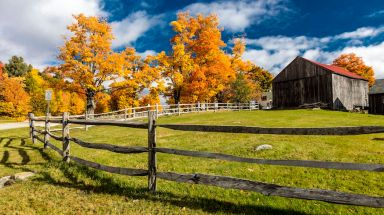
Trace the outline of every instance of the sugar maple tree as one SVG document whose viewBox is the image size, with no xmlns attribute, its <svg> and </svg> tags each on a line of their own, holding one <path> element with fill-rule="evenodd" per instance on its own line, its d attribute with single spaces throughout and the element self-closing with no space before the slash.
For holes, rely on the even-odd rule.
<svg viewBox="0 0 384 215">
<path fill-rule="evenodd" d="M 234 80 L 235 74 L 231 66 L 230 57 L 222 50 L 226 45 L 221 38 L 221 31 L 218 20 L 217 15 L 210 15 L 206 16 L 200 15 L 193 17 L 187 12 L 178 14 L 177 21 L 170 22 L 176 35 L 171 39 L 172 51 L 167 57 L 164 53 L 160 53 L 159 57 L 160 65 L 164 66 L 164 76 L 172 83 L 168 89 L 168 93 L 172 98 L 171 103 L 186 102 L 209 101 L 215 100 L 217 95 L 222 91 Z"/>
<path fill-rule="evenodd" d="M 111 45 L 113 38 L 110 25 L 106 21 L 93 16 L 87 17 L 82 14 L 73 17 L 76 19 L 76 23 L 68 26 L 68 29 L 74 34 L 65 40 L 65 45 L 60 48 L 60 53 L 59 58 L 64 63 L 60 66 L 60 70 L 62 78 L 71 80 L 68 84 L 72 85 L 85 93 L 87 100 L 87 114 L 93 114 L 96 106 L 95 101 L 95 94 L 103 90 L 103 83 L 108 80 L 118 77 L 123 72 L 122 67 L 124 59 L 120 53 L 117 53 L 112 50 Z"/>
<path fill-rule="evenodd" d="M 31 101 L 32 111 L 37 115 L 43 115 L 46 111 L 46 104 L 47 104 L 45 100 L 45 89 L 49 88 L 48 87 L 48 84 L 40 74 L 40 73 L 37 69 L 33 69 L 25 74 L 25 83 L 26 87 L 25 88 L 31 98 L 32 103 Z"/>
<path fill-rule="evenodd" d="M 127 48 L 123 53 L 124 63 L 124 75 L 121 76 L 122 80 L 114 83 L 111 85 L 112 93 L 111 97 L 112 101 L 112 107 L 115 109 L 120 109 L 142 105 L 153 104 L 160 103 L 160 95 L 164 90 L 164 83 L 161 71 L 161 67 L 158 66 L 157 58 L 153 56 L 148 56 L 144 59 L 136 53 L 135 49 L 131 48 Z"/>
<path fill-rule="evenodd" d="M 21 119 L 25 118 L 26 114 L 31 110 L 30 105 L 30 97 L 24 88 L 23 78 L 17 77 L 9 77 L 5 72 L 4 74 L 0 67 L 0 115 L 18 118 Z"/>
<path fill-rule="evenodd" d="M 372 67 L 366 65 L 361 57 L 359 57 L 354 53 L 349 53 L 347 54 L 343 54 L 341 55 L 333 61 L 333 65 L 335 65 L 346 69 L 349 71 L 359 75 L 367 79 L 369 83 L 369 87 L 373 85 L 375 80 L 374 77 L 374 71 Z"/>
</svg>

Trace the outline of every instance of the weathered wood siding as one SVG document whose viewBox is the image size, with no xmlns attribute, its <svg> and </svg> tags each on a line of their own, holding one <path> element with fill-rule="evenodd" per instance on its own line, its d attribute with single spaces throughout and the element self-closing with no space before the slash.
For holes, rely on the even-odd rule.
<svg viewBox="0 0 384 215">
<path fill-rule="evenodd" d="M 369 113 L 372 114 L 384 114 L 384 93 L 382 94 L 370 94 L 369 97 Z"/>
<path fill-rule="evenodd" d="M 327 104 L 330 109 L 341 110 L 352 110 L 354 106 L 362 106 L 366 107 L 368 104 L 367 98 L 368 94 L 368 82 L 364 80 L 356 79 L 351 78 L 336 74 L 320 66 L 300 57 L 298 57 L 293 61 L 276 76 L 272 83 L 273 93 L 273 108 L 293 108 L 304 104 L 317 103 L 319 102 Z"/>
<path fill-rule="evenodd" d="M 343 76 L 336 74 L 332 74 L 333 98 L 333 109 L 338 110 L 353 110 L 354 106 L 364 106 L 364 107 L 368 106 L 368 82 L 364 80 L 354 79 Z"/>
<path fill-rule="evenodd" d="M 273 90 L 273 108 L 297 107 L 305 103 L 313 103 L 320 102 L 329 104 L 329 108 L 332 108 L 332 74 L 321 67 L 298 57 L 289 65 L 274 79 L 272 84 Z"/>
</svg>

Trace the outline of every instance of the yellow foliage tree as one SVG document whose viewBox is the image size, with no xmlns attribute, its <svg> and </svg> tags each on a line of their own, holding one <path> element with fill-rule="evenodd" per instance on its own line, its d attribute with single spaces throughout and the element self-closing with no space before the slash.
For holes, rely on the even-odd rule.
<svg viewBox="0 0 384 215">
<path fill-rule="evenodd" d="M 112 92 L 111 96 L 113 109 L 120 109 L 142 105 L 152 104 L 160 103 L 160 95 L 164 90 L 164 83 L 161 72 L 161 67 L 159 67 L 158 58 L 152 56 L 148 56 L 144 59 L 137 55 L 135 49 L 131 48 L 128 48 L 123 52 L 125 61 L 124 66 L 124 73 L 123 80 L 112 84 Z"/>
<path fill-rule="evenodd" d="M 96 101 L 96 107 L 95 111 L 96 113 L 100 113 L 109 112 L 110 111 L 110 107 L 111 97 L 109 94 L 102 92 L 98 92 L 96 95 L 95 99 Z"/>
<path fill-rule="evenodd" d="M 92 16 L 90 17 L 89 18 L 82 14 L 74 16 L 76 23 L 68 26 L 68 30 L 74 34 L 65 40 L 65 45 L 60 50 L 59 59 L 63 61 L 63 63 L 60 67 L 60 76 L 64 79 L 69 79 L 72 81 L 67 83 L 80 90 L 84 91 L 87 99 L 87 114 L 93 114 L 96 106 L 95 99 L 96 93 L 101 91 L 104 89 L 103 84 L 106 80 L 114 79 L 124 72 L 123 68 L 124 60 L 122 54 L 114 52 L 111 47 L 111 43 L 113 39 L 110 25 L 104 20 Z"/>
<path fill-rule="evenodd" d="M 25 76 L 25 80 L 26 90 L 29 94 L 31 98 L 32 103 L 31 101 L 32 112 L 36 115 L 44 115 L 46 111 L 47 106 L 47 102 L 45 100 L 45 91 L 48 87 L 49 84 L 44 79 L 40 74 L 40 72 L 36 69 L 32 69 L 32 70 L 28 72 Z"/>
</svg>

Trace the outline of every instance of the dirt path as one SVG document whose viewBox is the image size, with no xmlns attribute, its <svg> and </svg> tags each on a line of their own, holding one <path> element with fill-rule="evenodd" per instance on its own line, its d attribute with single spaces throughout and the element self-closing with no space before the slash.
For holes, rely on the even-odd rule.
<svg viewBox="0 0 384 215">
<path fill-rule="evenodd" d="M 5 130 L 19 128 L 25 128 L 29 127 L 29 122 L 27 121 L 23 121 L 25 122 L 20 122 L 4 123 L 0 123 L 0 130 Z M 38 126 L 42 126 L 42 127 L 44 126 L 44 122 L 35 122 L 35 125 Z M 56 124 L 51 124 L 51 126 L 53 126 Z"/>
</svg>

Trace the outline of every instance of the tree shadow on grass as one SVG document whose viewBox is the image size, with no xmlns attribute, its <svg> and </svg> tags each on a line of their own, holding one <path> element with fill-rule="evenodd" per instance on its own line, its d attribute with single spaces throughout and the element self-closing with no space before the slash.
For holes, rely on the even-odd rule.
<svg viewBox="0 0 384 215">
<path fill-rule="evenodd" d="M 206 212 L 213 213 L 217 212 L 239 214 L 306 214 L 304 213 L 292 210 L 275 208 L 253 204 L 240 204 L 202 197 L 191 197 L 187 195 L 179 195 L 169 192 L 159 191 L 155 194 L 151 194 L 147 189 L 141 188 L 135 188 L 125 185 L 123 182 L 92 169 L 72 163 L 68 164 L 61 162 L 52 162 L 53 167 L 59 169 L 68 180 L 70 182 L 64 182 L 56 179 L 47 171 L 42 173 L 42 178 L 36 179 L 54 185 L 69 188 L 75 188 L 83 191 L 86 193 L 103 193 L 124 196 L 131 199 L 140 199 L 148 201 L 169 203 L 178 207 L 182 208 L 184 207 L 192 209 L 202 210 Z M 85 183 L 81 177 L 87 177 L 97 182 L 98 185 L 90 185 L 89 182 Z"/>
<path fill-rule="evenodd" d="M 30 164 L 33 165 L 45 165 L 46 161 L 51 160 L 50 156 L 44 152 L 42 148 L 36 145 L 26 144 L 26 140 L 29 139 L 24 137 L 11 136 L 9 137 L 0 137 L 0 148 L 4 150 L 3 154 L 0 160 L 0 165 L 3 165 L 8 168 L 17 169 L 23 171 L 34 171 L 26 167 Z M 31 164 L 31 159 L 27 151 L 34 151 L 38 152 L 45 162 L 36 163 L 36 162 Z M 21 158 L 21 162 L 10 162 L 10 152 L 17 152 Z M 3 141 L 5 143 L 3 146 Z"/>
<path fill-rule="evenodd" d="M 223 213 L 244 214 L 305 214 L 297 211 L 285 209 L 281 209 L 253 204 L 240 204 L 219 200 L 202 197 L 193 197 L 186 195 L 175 194 L 170 192 L 159 191 L 155 194 L 150 193 L 147 189 L 134 187 L 127 185 L 124 181 L 96 170 L 73 163 L 66 163 L 62 162 L 56 158 L 52 157 L 39 145 L 26 144 L 26 138 L 16 137 L 0 137 L 0 146 L 5 150 L 0 160 L 0 165 L 24 171 L 33 171 L 26 166 L 31 163 L 31 159 L 27 151 L 31 150 L 39 152 L 44 161 L 41 163 L 33 163 L 43 167 L 38 177 L 33 180 L 44 182 L 56 186 L 68 188 L 73 188 L 81 190 L 85 193 L 101 193 L 124 196 L 131 199 L 137 199 L 155 202 L 161 202 L 168 203 L 181 208 L 185 207 L 192 209 L 200 210 L 211 213 L 219 212 Z M 15 163 L 9 162 L 10 155 L 10 151 L 17 151 L 22 158 L 21 163 Z M 67 180 L 63 181 L 55 178 L 50 170 L 59 170 Z M 94 186 L 89 181 L 85 182 L 84 178 L 92 179 Z M 4 140 L 5 144 L 1 146 Z"/>
</svg>

